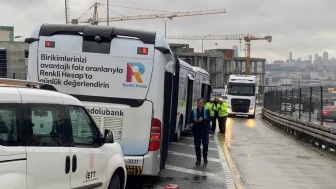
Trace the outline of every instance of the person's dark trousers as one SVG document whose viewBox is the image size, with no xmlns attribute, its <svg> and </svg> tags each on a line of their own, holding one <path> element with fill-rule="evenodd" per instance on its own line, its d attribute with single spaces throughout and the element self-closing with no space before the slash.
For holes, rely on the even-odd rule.
<svg viewBox="0 0 336 189">
<path fill-rule="evenodd" d="M 218 121 L 219 125 L 218 124 L 220 132 L 220 133 L 224 133 L 225 132 L 224 127 L 224 121 L 225 117 L 218 117 Z"/>
<path fill-rule="evenodd" d="M 211 119 L 211 125 L 212 123 L 211 130 L 213 134 L 216 130 L 217 121 L 217 117 L 216 116 L 212 116 Z"/>
<path fill-rule="evenodd" d="M 221 119 L 223 119 L 223 124 L 222 122 L 223 126 L 222 125 L 223 128 L 223 132 L 226 133 L 226 124 L 227 116 L 225 116 Z"/>
<path fill-rule="evenodd" d="M 194 138 L 194 144 L 196 153 L 197 161 L 198 162 L 200 163 L 201 159 L 201 151 L 200 146 L 202 142 L 203 148 L 203 158 L 205 162 L 206 163 L 207 163 L 208 149 L 209 140 L 209 136 L 208 132 L 204 131 L 205 132 L 195 131 L 193 132 Z"/>
</svg>

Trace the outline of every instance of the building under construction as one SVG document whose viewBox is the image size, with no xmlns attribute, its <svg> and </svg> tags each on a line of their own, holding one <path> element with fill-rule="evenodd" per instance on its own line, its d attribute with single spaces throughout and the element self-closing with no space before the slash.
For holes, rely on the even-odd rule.
<svg viewBox="0 0 336 189">
<path fill-rule="evenodd" d="M 29 45 L 23 42 L 1 41 L 0 42 L 0 77 L 3 78 L 25 79 L 27 78 L 26 74 L 27 72 L 27 61 L 28 55 Z"/>
<path fill-rule="evenodd" d="M 223 89 L 226 84 L 227 84 L 229 79 L 229 75 L 234 74 L 241 74 L 245 72 L 245 57 L 234 57 L 234 49 L 215 49 L 205 50 L 205 53 L 194 52 L 194 48 L 190 48 L 188 44 L 170 44 L 170 47 L 177 57 L 183 60 L 193 66 L 197 66 L 202 68 L 208 71 L 210 75 L 212 84 L 215 89 Z M 256 75 L 259 82 L 259 85 L 263 86 L 265 78 L 265 65 L 266 59 L 260 58 L 251 58 L 251 75 Z"/>
</svg>

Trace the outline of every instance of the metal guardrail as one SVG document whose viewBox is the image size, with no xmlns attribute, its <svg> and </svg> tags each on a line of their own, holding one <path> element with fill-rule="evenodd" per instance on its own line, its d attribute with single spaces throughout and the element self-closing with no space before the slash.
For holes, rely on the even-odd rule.
<svg viewBox="0 0 336 189">
<path fill-rule="evenodd" d="M 263 108 L 262 113 L 263 119 L 282 130 L 286 131 L 286 132 L 296 136 L 297 137 L 305 140 L 315 146 L 319 146 L 319 147 L 332 152 L 335 153 L 336 147 L 336 127 L 332 126 L 328 126 L 322 125 L 292 117 L 284 115 L 271 111 L 267 109 Z"/>
</svg>

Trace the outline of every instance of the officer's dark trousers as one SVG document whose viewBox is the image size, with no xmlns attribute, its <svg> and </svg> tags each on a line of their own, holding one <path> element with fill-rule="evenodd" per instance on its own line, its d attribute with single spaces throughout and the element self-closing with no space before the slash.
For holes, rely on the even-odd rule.
<svg viewBox="0 0 336 189">
<path fill-rule="evenodd" d="M 212 116 L 211 119 L 211 125 L 212 123 L 211 131 L 214 133 L 216 130 L 217 121 L 217 117 L 216 116 Z"/>
<path fill-rule="evenodd" d="M 196 154 L 197 160 L 201 160 L 201 148 L 200 150 L 201 142 L 203 145 L 203 158 L 207 158 L 208 152 L 209 137 L 209 133 L 206 131 L 193 131 L 194 139 L 194 143 Z"/>
<path fill-rule="evenodd" d="M 219 117 L 218 119 L 219 125 L 219 129 L 221 133 L 225 133 L 226 131 L 226 124 L 227 116 L 223 116 L 225 117 Z"/>
</svg>

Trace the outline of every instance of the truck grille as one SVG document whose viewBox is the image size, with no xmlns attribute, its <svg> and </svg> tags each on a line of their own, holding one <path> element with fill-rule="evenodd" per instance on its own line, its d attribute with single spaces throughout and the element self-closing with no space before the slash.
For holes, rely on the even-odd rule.
<svg viewBox="0 0 336 189">
<path fill-rule="evenodd" d="M 114 117 L 108 117 L 96 116 L 92 116 L 92 117 L 101 131 L 103 133 L 104 133 L 104 129 L 107 129 L 113 132 L 115 142 L 116 141 L 121 141 L 122 136 L 122 132 L 123 120 L 122 118 Z"/>
<path fill-rule="evenodd" d="M 246 99 L 231 99 L 231 103 L 232 111 L 235 112 L 248 113 L 250 104 L 250 100 Z"/>
</svg>

